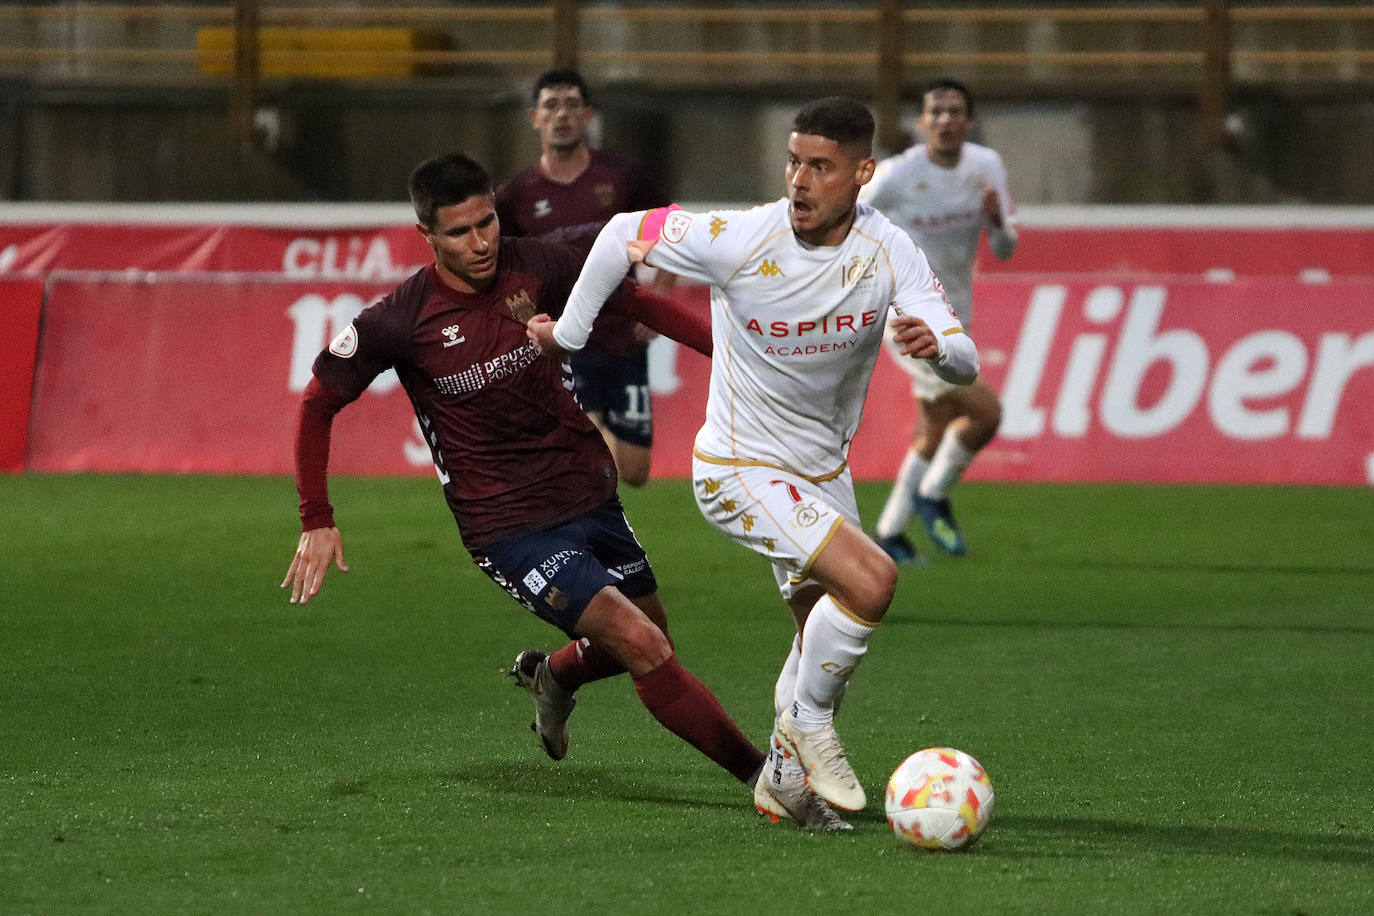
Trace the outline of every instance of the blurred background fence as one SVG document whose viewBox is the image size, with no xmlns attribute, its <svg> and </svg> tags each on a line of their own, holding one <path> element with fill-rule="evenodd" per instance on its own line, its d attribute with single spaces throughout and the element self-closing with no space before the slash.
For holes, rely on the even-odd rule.
<svg viewBox="0 0 1374 916">
<path fill-rule="evenodd" d="M 196 4 L 45 3 L 0 5 L 0 198 L 90 200 L 395 200 L 411 164 L 434 152 L 460 147 L 484 159 L 499 177 L 525 164 L 538 149 L 525 117 L 526 91 L 537 72 L 559 63 L 581 67 L 596 92 L 602 140 L 660 164 L 678 196 L 693 199 L 750 199 L 776 195 L 781 133 L 799 101 L 835 91 L 855 95 L 874 105 L 885 150 L 905 145 L 923 85 L 944 74 L 967 81 L 978 95 L 982 138 L 1004 152 L 1020 199 L 1039 203 L 1374 202 L 1374 181 L 1364 160 L 1374 141 L 1374 3 L 1065 2 L 1046 7 L 1001 3 L 700 4 L 557 2 L 539 4 L 314 2 L 287 4 L 241 0 Z"/>
</svg>

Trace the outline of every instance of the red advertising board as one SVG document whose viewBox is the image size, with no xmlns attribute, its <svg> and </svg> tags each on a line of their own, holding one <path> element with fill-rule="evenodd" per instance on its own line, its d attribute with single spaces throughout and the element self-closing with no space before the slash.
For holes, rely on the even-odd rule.
<svg viewBox="0 0 1374 916">
<path fill-rule="evenodd" d="M 1374 233 L 1348 228 L 1029 227 L 1012 262 L 990 264 L 977 280 L 975 333 L 987 378 L 1004 396 L 1004 421 L 999 435 L 969 471 L 970 479 L 1195 481 L 1368 484 L 1374 443 L 1374 305 Z M 54 273 L 49 280 L 26 467 L 39 470 L 290 472 L 295 406 L 315 355 L 358 310 L 427 258 L 423 242 L 409 225 L 352 228 L 149 225 L 128 226 L 0 224 L 0 266 L 116 270 L 122 273 Z M 394 376 L 387 375 L 339 417 L 331 466 L 337 471 L 369 474 L 430 473 L 428 455 Z M 692 440 L 703 416 L 709 362 L 662 340 L 650 355 L 656 431 L 654 474 L 663 478 L 688 475 Z M 851 454 L 856 478 L 890 478 L 911 438 L 916 415 L 904 375 L 886 355 L 880 357 L 863 426 Z M 5 382 L 7 457 L 24 448 L 14 417 L 24 384 Z M 33 279 L 15 287 L 33 320 L 38 286 Z M 685 287 L 678 294 L 704 301 L 704 289 Z"/>
<path fill-rule="evenodd" d="M 1303 225 L 1302 216 L 1295 216 L 1291 225 L 1251 226 L 1110 225 L 1056 226 L 1031 226 L 1023 228 L 1014 257 L 1004 262 L 992 257 L 985 243 L 976 264 L 982 277 L 1004 274 L 1151 275 L 1206 277 L 1221 279 L 1267 276 L 1313 280 L 1374 275 L 1374 229 L 1364 227 Z"/>
<path fill-rule="evenodd" d="M 421 235 L 408 223 L 381 226 L 331 227 L 230 225 L 207 223 L 0 223 L 0 271 L 47 272 L 61 270 L 186 272 L 190 271 L 267 272 L 302 279 L 400 280 L 433 258 Z"/>
<path fill-rule="evenodd" d="M 43 283 L 37 276 L 0 276 L 0 316 L 3 320 L 5 343 L 5 358 L 0 361 L 0 471 L 13 472 L 23 470 L 26 438 L 30 415 L 30 396 L 38 344 L 42 301 Z"/>
<path fill-rule="evenodd" d="M 1078 276 L 1067 282 L 985 279 L 978 288 L 976 333 L 986 379 L 1002 393 L 1004 414 L 998 436 L 973 465 L 970 479 L 1367 484 L 1374 454 L 1374 282 L 1374 278 L 1315 285 L 1273 279 L 1214 284 L 1193 280 L 1098 281 Z M 901 457 L 869 438 L 855 446 L 855 473 L 886 467 Z"/>
</svg>

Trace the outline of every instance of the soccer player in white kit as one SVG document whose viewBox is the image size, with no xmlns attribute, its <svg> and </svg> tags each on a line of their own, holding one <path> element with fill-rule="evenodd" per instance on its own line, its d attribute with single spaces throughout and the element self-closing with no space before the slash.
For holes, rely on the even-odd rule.
<svg viewBox="0 0 1374 916">
<path fill-rule="evenodd" d="M 987 230 L 991 251 L 1002 261 L 1012 256 L 1017 242 L 1013 205 L 1002 160 L 995 150 L 965 140 L 973 117 L 973 97 L 967 88 L 955 80 L 939 80 L 925 93 L 918 127 L 926 141 L 882 162 L 858 199 L 873 206 L 908 232 L 924 252 L 944 288 L 963 327 L 971 329 L 973 267 L 981 233 Z M 904 460 L 874 532 L 879 544 L 901 565 L 916 565 L 923 561 L 904 534 L 914 509 L 936 545 L 948 554 L 963 555 L 967 546 L 954 518 L 948 494 L 975 456 L 994 436 L 1001 420 L 1001 404 L 995 391 L 981 380 L 964 387 L 949 384 L 918 362 L 898 360 L 913 376 L 913 392 L 921 407 L 922 425 Z"/>
<path fill-rule="evenodd" d="M 537 315 L 529 324 L 530 335 L 546 352 L 575 351 L 584 343 L 598 308 L 634 260 L 710 285 L 714 350 L 706 421 L 695 440 L 693 480 L 698 506 L 710 522 L 737 542 L 770 559 L 781 594 L 793 613 L 797 633 L 775 690 L 775 724 L 770 755 L 756 788 L 756 807 L 776 820 L 779 806 L 801 825 L 822 830 L 848 828 L 822 800 L 851 811 L 867 801 L 833 726 L 834 708 L 893 598 L 897 567 L 860 526 L 847 459 L 891 308 L 893 336 L 905 358 L 924 361 L 949 382 L 966 385 L 977 377 L 978 357 L 924 257 L 909 237 L 874 209 L 856 204 L 859 190 L 873 175 L 873 118 L 865 105 L 834 96 L 806 105 L 795 118 L 787 149 L 787 198 L 749 210 L 690 213 L 672 207 L 614 216 L 598 238 L 557 324 Z"/>
</svg>

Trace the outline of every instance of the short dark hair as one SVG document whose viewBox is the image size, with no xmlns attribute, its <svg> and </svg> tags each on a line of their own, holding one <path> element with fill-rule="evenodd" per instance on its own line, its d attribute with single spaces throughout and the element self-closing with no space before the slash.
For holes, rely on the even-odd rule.
<svg viewBox="0 0 1374 916">
<path fill-rule="evenodd" d="M 553 87 L 573 87 L 579 89 L 583 102 L 590 105 L 591 99 L 588 86 L 579 71 L 573 68 L 556 68 L 544 72 L 536 80 L 530 96 L 532 107 L 537 106 L 542 89 Z"/>
<path fill-rule="evenodd" d="M 951 90 L 959 92 L 964 98 L 968 115 L 972 118 L 974 111 L 974 99 L 972 93 L 964 83 L 951 78 L 941 78 L 932 82 L 922 94 L 923 101 L 926 94 L 939 90 Z"/>
<path fill-rule="evenodd" d="M 426 160 L 415 167 L 409 178 L 408 185 L 409 196 L 419 221 L 427 227 L 434 227 L 438 209 L 461 203 L 473 197 L 492 193 L 492 182 L 486 170 L 474 160 L 460 153 L 451 153 Z"/>
<path fill-rule="evenodd" d="M 826 137 L 843 146 L 860 148 L 864 156 L 871 155 L 875 126 L 874 118 L 867 107 L 854 99 L 842 96 L 832 96 L 810 102 L 799 111 L 794 119 L 792 128 L 794 132 Z"/>
</svg>

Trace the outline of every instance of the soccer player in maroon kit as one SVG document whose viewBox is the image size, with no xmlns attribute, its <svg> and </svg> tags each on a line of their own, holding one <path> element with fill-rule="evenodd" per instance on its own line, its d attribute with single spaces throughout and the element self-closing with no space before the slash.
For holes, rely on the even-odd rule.
<svg viewBox="0 0 1374 916">
<path fill-rule="evenodd" d="M 574 639 L 553 655 L 522 651 L 511 673 L 534 699 L 537 732 L 554 760 L 565 755 L 573 692 L 585 683 L 628 671 L 643 704 L 658 721 L 751 788 L 764 759 L 705 686 L 677 662 L 653 572 L 616 498 L 617 471 L 601 436 L 576 403 L 559 361 L 543 357 L 526 336 L 525 321 L 537 313 L 559 313 L 583 261 L 578 248 L 534 239 L 501 238 L 489 177 L 477 162 L 456 154 L 428 160 L 415 168 L 408 183 L 420 230 L 433 249 L 435 260 L 363 312 L 319 354 L 301 405 L 296 452 L 303 534 L 282 586 L 302 605 L 319 592 L 329 565 L 348 570 L 327 492 L 328 443 L 333 417 L 385 369 L 395 367 L 425 434 L 464 545 L 484 572 L 521 604 Z M 626 281 L 610 302 L 674 337 L 709 353 L 709 330 L 700 318 Z"/>
<path fill-rule="evenodd" d="M 497 188 L 495 203 L 504 234 L 541 237 L 561 228 L 590 223 L 603 223 L 616 213 L 667 206 L 671 202 L 656 180 L 629 157 L 587 145 L 586 133 L 594 114 L 586 82 L 575 69 L 554 69 L 537 78 L 531 97 L 530 121 L 541 140 L 541 159 Z M 652 438 L 652 409 L 648 385 L 647 336 L 642 326 L 620 315 L 599 323 L 586 348 L 570 358 L 579 402 L 605 437 L 623 483 L 641 487 L 649 478 Z"/>
</svg>

